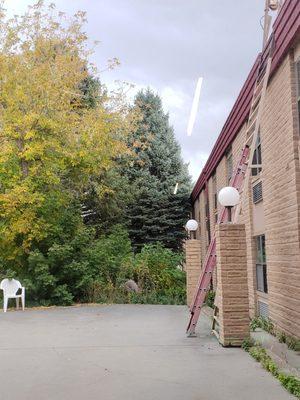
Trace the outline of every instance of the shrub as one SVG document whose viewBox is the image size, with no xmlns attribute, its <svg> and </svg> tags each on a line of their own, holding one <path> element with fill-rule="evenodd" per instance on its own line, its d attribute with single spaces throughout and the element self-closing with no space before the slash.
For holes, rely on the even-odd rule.
<svg viewBox="0 0 300 400">
<path fill-rule="evenodd" d="M 254 331 L 258 328 L 260 328 L 271 334 L 274 334 L 274 325 L 272 321 L 268 318 L 265 318 L 261 316 L 258 317 L 254 318 L 253 318 L 250 323 L 250 328 L 253 332 Z"/>
<path fill-rule="evenodd" d="M 241 347 L 246 351 L 249 352 L 250 348 L 252 348 L 254 345 L 255 344 L 253 339 L 250 337 L 244 339 Z"/>
<path fill-rule="evenodd" d="M 127 242 L 128 238 L 126 234 L 122 240 L 116 242 L 118 245 L 118 257 L 115 259 L 114 240 L 108 240 L 109 245 L 107 250 L 110 255 L 105 263 L 103 262 L 104 256 L 99 262 L 101 265 L 99 277 L 96 281 L 91 283 L 87 290 L 87 297 L 90 301 L 97 302 L 120 303 L 185 304 L 185 274 L 179 266 L 182 260 L 182 255 L 165 248 L 160 244 L 146 245 L 142 248 L 141 252 L 135 255 L 131 252 Z M 128 279 L 132 279 L 136 281 L 140 289 L 139 293 L 128 293 L 124 288 L 124 284 Z M 100 254 L 92 249 L 93 258 L 94 262 Z M 109 266 L 110 261 L 113 265 Z"/>
<path fill-rule="evenodd" d="M 289 349 L 297 351 L 300 351 L 300 340 L 294 337 L 288 335 L 281 331 L 277 329 L 275 329 L 275 327 L 271 320 L 267 318 L 261 317 L 256 317 L 251 320 L 250 324 L 250 328 L 253 332 L 254 331 L 258 328 L 260 328 L 273 335 L 276 336 L 280 343 L 286 343 Z"/>
<path fill-rule="evenodd" d="M 126 274 L 127 278 L 131 278 L 135 280 L 143 292 L 147 293 L 151 292 L 156 293 L 156 297 L 166 304 L 167 302 L 166 298 L 173 302 L 185 303 L 185 287 L 186 283 L 185 274 L 182 270 L 181 265 L 183 257 L 182 254 L 176 253 L 164 247 L 159 243 L 156 244 L 146 245 L 142 248 L 141 252 L 136 255 L 132 263 L 127 266 Z"/>
<path fill-rule="evenodd" d="M 209 291 L 206 297 L 206 302 L 205 300 L 206 305 L 212 308 L 214 308 L 215 292 L 216 291 L 210 290 Z"/>
<path fill-rule="evenodd" d="M 47 249 L 37 249 L 30 252 L 25 267 L 16 271 L 11 271 L 10 275 L 20 279 L 27 289 L 27 299 L 35 304 L 46 305 L 68 305 L 77 302 L 126 303 L 185 304 L 185 274 L 181 269 L 182 254 L 176 253 L 166 248 L 161 244 L 145 245 L 139 254 L 133 253 L 130 241 L 126 230 L 120 226 L 115 226 L 108 235 L 95 238 L 95 233 L 92 229 L 83 228 L 65 242 L 55 242 Z M 138 293 L 128 293 L 124 287 L 124 283 L 129 279 L 134 279 L 142 290 Z M 0 274 L 5 277 L 7 273 Z"/>
<path fill-rule="evenodd" d="M 100 279 L 104 282 L 111 282 L 115 285 L 125 265 L 131 262 L 133 255 L 130 241 L 126 230 L 120 226 L 116 226 L 110 234 L 106 236 L 102 236 L 90 244 L 89 248 L 86 250 L 84 258 L 88 263 L 94 277 Z"/>
<path fill-rule="evenodd" d="M 251 347 L 247 350 L 252 357 L 257 361 L 260 362 L 264 369 L 268 371 L 281 382 L 281 383 L 289 392 L 295 396 L 300 399 L 300 380 L 294 376 L 284 373 L 279 371 L 278 367 L 267 353 L 266 350 L 259 345 L 254 345 L 256 346 Z"/>
<path fill-rule="evenodd" d="M 278 378 L 281 383 L 290 393 L 294 395 L 299 399 L 300 399 L 300 380 L 295 377 L 291 375 L 288 375 L 283 373 L 279 373 Z"/>
</svg>

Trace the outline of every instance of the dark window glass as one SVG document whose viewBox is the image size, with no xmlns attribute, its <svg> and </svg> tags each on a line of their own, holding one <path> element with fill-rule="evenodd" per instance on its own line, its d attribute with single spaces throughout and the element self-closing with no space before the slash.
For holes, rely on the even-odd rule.
<svg viewBox="0 0 300 400">
<path fill-rule="evenodd" d="M 215 223 L 217 222 L 218 218 L 218 208 L 217 191 L 217 187 L 216 174 L 214 174 L 212 178 L 213 196 L 214 209 Z"/>
<path fill-rule="evenodd" d="M 205 215 L 206 217 L 206 227 L 208 238 L 208 242 L 209 244 L 211 240 L 210 223 L 210 213 L 209 208 L 208 191 L 206 194 Z"/>
<path fill-rule="evenodd" d="M 253 200 L 254 204 L 255 204 L 263 200 L 262 182 L 260 182 L 253 186 L 252 190 Z"/>
<path fill-rule="evenodd" d="M 266 253 L 265 248 L 265 235 L 261 235 L 256 237 L 256 272 L 257 290 L 266 293 L 268 292 L 267 277 Z"/>
<path fill-rule="evenodd" d="M 227 178 L 229 184 L 233 173 L 233 163 L 232 152 L 230 152 L 232 151 L 228 152 L 226 159 L 227 167 Z"/>
</svg>

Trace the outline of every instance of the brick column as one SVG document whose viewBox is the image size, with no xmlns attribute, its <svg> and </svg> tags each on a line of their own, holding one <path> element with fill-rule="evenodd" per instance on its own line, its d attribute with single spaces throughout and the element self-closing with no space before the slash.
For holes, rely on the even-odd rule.
<svg viewBox="0 0 300 400">
<path fill-rule="evenodd" d="M 249 336 L 249 306 L 247 276 L 246 243 L 245 224 L 221 224 L 216 227 L 217 276 L 217 300 L 219 311 L 219 341 L 224 346 L 240 346 L 245 338 Z"/>
<path fill-rule="evenodd" d="M 187 304 L 190 305 L 193 299 L 194 294 L 197 286 L 201 270 L 201 244 L 200 240 L 194 239 L 189 239 L 191 240 L 186 240 L 185 245 L 186 263 L 185 267 L 187 280 Z"/>
</svg>

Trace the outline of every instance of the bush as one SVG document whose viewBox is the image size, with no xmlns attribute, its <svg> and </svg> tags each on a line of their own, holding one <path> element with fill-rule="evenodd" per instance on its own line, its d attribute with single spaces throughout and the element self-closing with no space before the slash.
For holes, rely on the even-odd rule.
<svg viewBox="0 0 300 400">
<path fill-rule="evenodd" d="M 206 305 L 212 308 L 214 308 L 215 292 L 216 291 L 210 290 L 209 291 L 207 294 L 205 302 Z"/>
<path fill-rule="evenodd" d="M 252 319 L 250 323 L 250 328 L 253 332 L 254 331 L 258 328 L 260 328 L 271 334 L 274 334 L 274 325 L 272 321 L 268 318 L 265 318 L 260 316 Z"/>
<path fill-rule="evenodd" d="M 122 270 L 127 264 L 131 262 L 133 255 L 130 241 L 126 230 L 120 226 L 116 226 L 113 231 L 109 235 L 101 237 L 93 242 L 86 251 L 84 258 L 89 263 L 89 267 L 92 272 L 93 276 L 99 279 L 103 282 L 109 282 L 115 285 L 118 283 L 119 278 L 122 274 Z"/>
<path fill-rule="evenodd" d="M 156 294 L 156 301 L 153 299 L 151 302 L 163 302 L 164 304 L 173 303 L 185 304 L 185 298 L 186 294 L 185 287 L 186 283 L 185 274 L 182 270 L 181 265 L 183 258 L 182 254 L 176 253 L 164 247 L 159 243 L 155 244 L 145 245 L 142 249 L 140 253 L 136 255 L 132 263 L 127 266 L 126 274 L 128 278 L 134 279 L 145 294 L 152 292 Z"/>
<path fill-rule="evenodd" d="M 252 347 L 248 348 L 249 354 L 257 361 L 260 362 L 264 369 L 268 371 L 281 382 L 282 386 L 286 388 L 289 392 L 295 396 L 300 399 L 300 380 L 294 376 L 284 373 L 279 371 L 278 367 L 267 353 L 266 350 L 259 345 L 255 345 Z"/>
<path fill-rule="evenodd" d="M 280 343 L 285 343 L 288 347 L 289 349 L 297 351 L 300 351 L 300 340 L 294 337 L 288 335 L 275 327 L 271 320 L 260 316 L 260 317 L 253 318 L 250 323 L 250 328 L 253 332 L 254 331 L 258 328 L 260 328 L 273 335 L 276 336 Z"/>
<path fill-rule="evenodd" d="M 180 265 L 182 259 L 182 255 L 165 248 L 159 243 L 152 245 L 146 245 L 142 248 L 141 252 L 135 255 L 129 251 L 128 243 L 122 247 L 118 241 L 119 253 L 122 257 L 114 259 L 114 251 L 103 269 L 107 273 L 101 275 L 100 279 L 90 285 L 87 292 L 88 301 L 98 302 L 119 303 L 164 304 L 185 304 L 186 291 L 185 288 L 185 273 L 181 270 Z M 124 288 L 124 283 L 129 279 L 133 279 L 139 286 L 141 292 L 135 293 L 128 293 Z M 113 268 L 107 267 L 111 260 L 114 264 Z M 108 253 L 113 250 L 114 246 L 108 249 Z M 110 245 L 116 242 L 109 240 Z"/>
<path fill-rule="evenodd" d="M 76 302 L 125 303 L 180 304 L 185 304 L 185 274 L 181 269 L 182 254 L 176 253 L 160 244 L 145 245 L 139 254 L 133 254 L 131 243 L 126 230 L 120 226 L 115 226 L 110 234 L 96 238 L 94 230 L 83 228 L 65 242 L 55 242 L 47 249 L 37 249 L 29 253 L 25 266 L 21 269 L 15 270 L 9 270 L 2 267 L 0 273 L 2 277 L 11 276 L 21 280 L 27 290 L 26 294 L 29 302 L 40 305 L 69 305 Z M 140 293 L 129 293 L 124 289 L 124 284 L 129 278 L 136 281 L 140 289 Z"/>
<path fill-rule="evenodd" d="M 279 373 L 278 378 L 281 383 L 290 393 L 294 395 L 299 399 L 300 399 L 300 380 L 295 377 L 291 375 L 288 375 L 283 373 Z"/>
<path fill-rule="evenodd" d="M 255 345 L 254 340 L 250 337 L 244 339 L 241 347 L 246 351 L 249 352 L 250 348 L 251 348 Z"/>
</svg>

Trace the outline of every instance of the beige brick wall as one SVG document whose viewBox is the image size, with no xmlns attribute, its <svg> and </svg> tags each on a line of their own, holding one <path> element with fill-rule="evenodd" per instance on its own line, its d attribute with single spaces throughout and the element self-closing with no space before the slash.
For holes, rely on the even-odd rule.
<svg viewBox="0 0 300 400">
<path fill-rule="evenodd" d="M 215 216 L 214 199 L 213 180 L 211 177 L 208 182 L 208 187 L 209 189 L 208 193 L 209 199 L 209 203 L 210 209 L 209 207 L 210 222 L 211 238 L 213 237 L 215 229 Z M 216 287 L 217 277 L 216 270 L 213 271 L 212 279 L 213 287 Z"/>
<path fill-rule="evenodd" d="M 263 170 L 260 177 L 263 183 L 263 201 L 264 221 L 266 242 L 267 268 L 269 293 L 263 297 L 269 304 L 270 317 L 279 328 L 289 334 L 300 337 L 300 191 L 299 142 L 299 129 L 296 99 L 296 83 L 294 65 L 294 61 L 300 57 L 300 43 L 284 60 L 269 83 L 266 96 L 266 100 L 261 123 L 261 133 Z M 257 301 L 255 259 L 255 249 L 254 232 L 258 232 L 253 225 L 253 208 L 252 191 L 253 179 L 251 178 L 247 187 L 244 188 L 241 211 L 239 222 L 245 224 L 246 230 L 247 254 L 248 287 L 250 314 L 251 318 L 257 313 Z M 241 130 L 232 144 L 233 163 L 235 167 L 245 140 L 245 125 Z M 216 169 L 217 185 L 217 191 L 227 185 L 226 178 L 226 157 L 223 157 Z M 201 238 L 202 260 L 205 256 L 207 243 L 206 234 L 204 204 L 204 193 L 200 193 L 200 208 L 202 212 L 202 234 Z"/>
<path fill-rule="evenodd" d="M 191 240 L 185 240 L 185 246 L 186 258 L 185 267 L 187 282 L 187 304 L 190 306 L 194 296 L 195 291 L 197 287 L 198 282 L 201 270 L 201 244 L 199 240 L 193 239 Z"/>
<path fill-rule="evenodd" d="M 208 243 L 206 225 L 205 206 L 205 194 L 203 190 L 200 194 L 200 212 L 201 218 L 200 222 L 201 226 L 201 259 L 203 265 L 205 255 L 207 251 Z"/>
<path fill-rule="evenodd" d="M 270 316 L 279 328 L 291 335 L 296 335 L 300 337 L 300 287 L 299 210 L 300 177 L 299 170 L 299 133 L 297 127 L 295 71 L 293 51 L 284 60 L 276 74 L 270 83 L 267 94 L 266 105 L 262 121 L 263 176 L 263 186 L 265 225 L 268 283 L 268 295 Z"/>
<path fill-rule="evenodd" d="M 246 239 L 245 225 L 241 224 L 223 224 L 217 226 L 216 231 L 217 274 L 218 282 L 217 290 L 218 296 L 219 342 L 225 346 L 240 346 L 245 338 L 249 336 L 249 310 L 247 272 Z"/>
<path fill-rule="evenodd" d="M 198 228 L 195 234 L 196 236 L 195 238 L 199 240 L 201 235 L 201 224 L 199 223 L 201 218 L 200 217 L 200 202 L 198 198 L 195 202 L 193 209 L 194 211 L 193 215 L 194 219 L 198 222 Z"/>
</svg>

